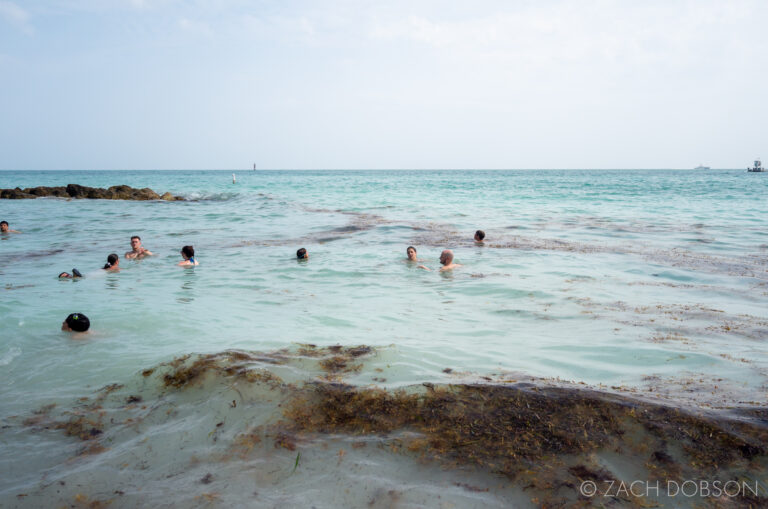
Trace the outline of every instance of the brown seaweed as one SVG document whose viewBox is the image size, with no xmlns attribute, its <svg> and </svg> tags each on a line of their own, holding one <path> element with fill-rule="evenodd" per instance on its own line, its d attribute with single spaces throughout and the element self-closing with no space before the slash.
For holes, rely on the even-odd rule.
<svg viewBox="0 0 768 509">
<path fill-rule="evenodd" d="M 264 430 L 277 446 L 293 450 L 303 435 L 345 433 L 356 436 L 375 434 L 388 440 L 393 450 L 414 454 L 452 466 L 469 465 L 499 474 L 552 494 L 566 492 L 573 495 L 579 482 L 585 480 L 601 481 L 615 480 L 618 476 L 594 464 L 594 454 L 609 452 L 638 457 L 648 450 L 646 466 L 652 478 L 677 479 L 703 478 L 729 480 L 731 471 L 761 472 L 768 455 L 768 429 L 760 420 L 736 419 L 655 404 L 623 396 L 590 390 L 520 383 L 509 385 L 470 385 L 430 386 L 425 390 L 388 392 L 378 388 L 362 388 L 336 383 L 312 383 L 297 393 L 285 407 L 283 421 Z M 768 500 L 763 494 L 753 501 L 745 494 L 739 501 L 747 505 L 755 501 L 765 505 Z M 392 434 L 401 431 L 416 432 L 392 438 Z M 631 502 L 638 504 L 646 503 L 638 499 Z"/>
</svg>

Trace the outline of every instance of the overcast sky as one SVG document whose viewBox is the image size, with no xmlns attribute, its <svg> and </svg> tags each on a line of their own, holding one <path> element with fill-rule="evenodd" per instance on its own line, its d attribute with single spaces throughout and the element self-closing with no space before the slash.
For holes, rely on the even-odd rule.
<svg viewBox="0 0 768 509">
<path fill-rule="evenodd" d="M 299 168 L 381 169 L 474 168 L 690 168 L 700 163 L 714 167 L 741 168 L 768 151 L 768 1 L 544 1 L 436 1 L 57 0 L 0 0 L 0 169 L 180 169 Z"/>
</svg>

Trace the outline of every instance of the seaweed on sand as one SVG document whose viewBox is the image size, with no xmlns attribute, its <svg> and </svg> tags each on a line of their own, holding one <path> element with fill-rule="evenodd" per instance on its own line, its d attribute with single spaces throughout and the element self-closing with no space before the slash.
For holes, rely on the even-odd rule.
<svg viewBox="0 0 768 509">
<path fill-rule="evenodd" d="M 595 460 L 602 453 L 616 453 L 632 458 L 652 476 L 672 479 L 687 478 L 732 479 L 736 471 L 748 476 L 762 470 L 768 456 L 768 428 L 758 420 L 734 419 L 720 415 L 695 413 L 622 396 L 589 390 L 519 383 L 512 385 L 469 385 L 429 386 L 425 390 L 388 392 L 378 388 L 362 388 L 336 383 L 315 383 L 304 386 L 284 407 L 284 420 L 265 431 L 280 446 L 285 446 L 287 436 L 292 447 L 306 433 L 379 434 L 396 450 L 413 452 L 450 466 L 469 465 L 499 474 L 552 494 L 553 501 L 566 490 L 572 500 L 581 479 L 608 480 L 621 477 L 603 468 Z M 393 438 L 389 435 L 397 431 L 416 431 Z M 756 501 L 767 504 L 768 499 L 761 494 Z M 742 497 L 741 503 L 753 502 Z M 632 503 L 646 503 L 638 499 Z"/>
<path fill-rule="evenodd" d="M 204 376 L 209 373 L 215 373 L 225 376 L 244 380 L 248 382 L 263 382 L 272 385 L 279 385 L 283 382 L 279 377 L 266 370 L 253 369 L 253 364 L 264 361 L 265 357 L 252 354 L 242 351 L 230 350 L 224 352 L 199 356 L 190 363 L 189 356 L 182 357 L 161 365 L 171 368 L 161 375 L 165 386 L 179 389 L 201 381 Z M 285 361 L 278 354 L 266 358 L 272 364 L 277 364 Z"/>
</svg>

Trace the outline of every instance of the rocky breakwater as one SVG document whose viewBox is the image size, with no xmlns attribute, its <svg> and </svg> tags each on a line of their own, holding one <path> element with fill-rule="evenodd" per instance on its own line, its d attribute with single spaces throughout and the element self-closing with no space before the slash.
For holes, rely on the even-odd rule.
<svg viewBox="0 0 768 509">
<path fill-rule="evenodd" d="M 0 189 L 0 199 L 32 199 L 40 197 L 53 197 L 83 199 L 135 200 L 154 200 L 181 201 L 185 199 L 167 192 L 161 195 L 149 188 L 138 189 L 125 185 L 112 186 L 106 189 L 96 188 L 74 184 L 69 184 L 66 186 L 44 187 L 4 189 Z"/>
</svg>

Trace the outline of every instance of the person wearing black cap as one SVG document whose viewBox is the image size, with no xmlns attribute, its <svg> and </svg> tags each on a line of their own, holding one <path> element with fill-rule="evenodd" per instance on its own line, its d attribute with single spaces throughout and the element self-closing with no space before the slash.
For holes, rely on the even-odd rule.
<svg viewBox="0 0 768 509">
<path fill-rule="evenodd" d="M 62 324 L 61 330 L 69 332 L 85 332 L 89 330 L 90 326 L 90 322 L 87 316 L 81 313 L 71 313 L 65 320 Z"/>
<path fill-rule="evenodd" d="M 74 279 L 81 278 L 83 277 L 79 270 L 75 268 L 73 268 L 71 274 L 67 272 L 63 272 L 59 274 L 58 278 L 63 279 Z"/>
</svg>

